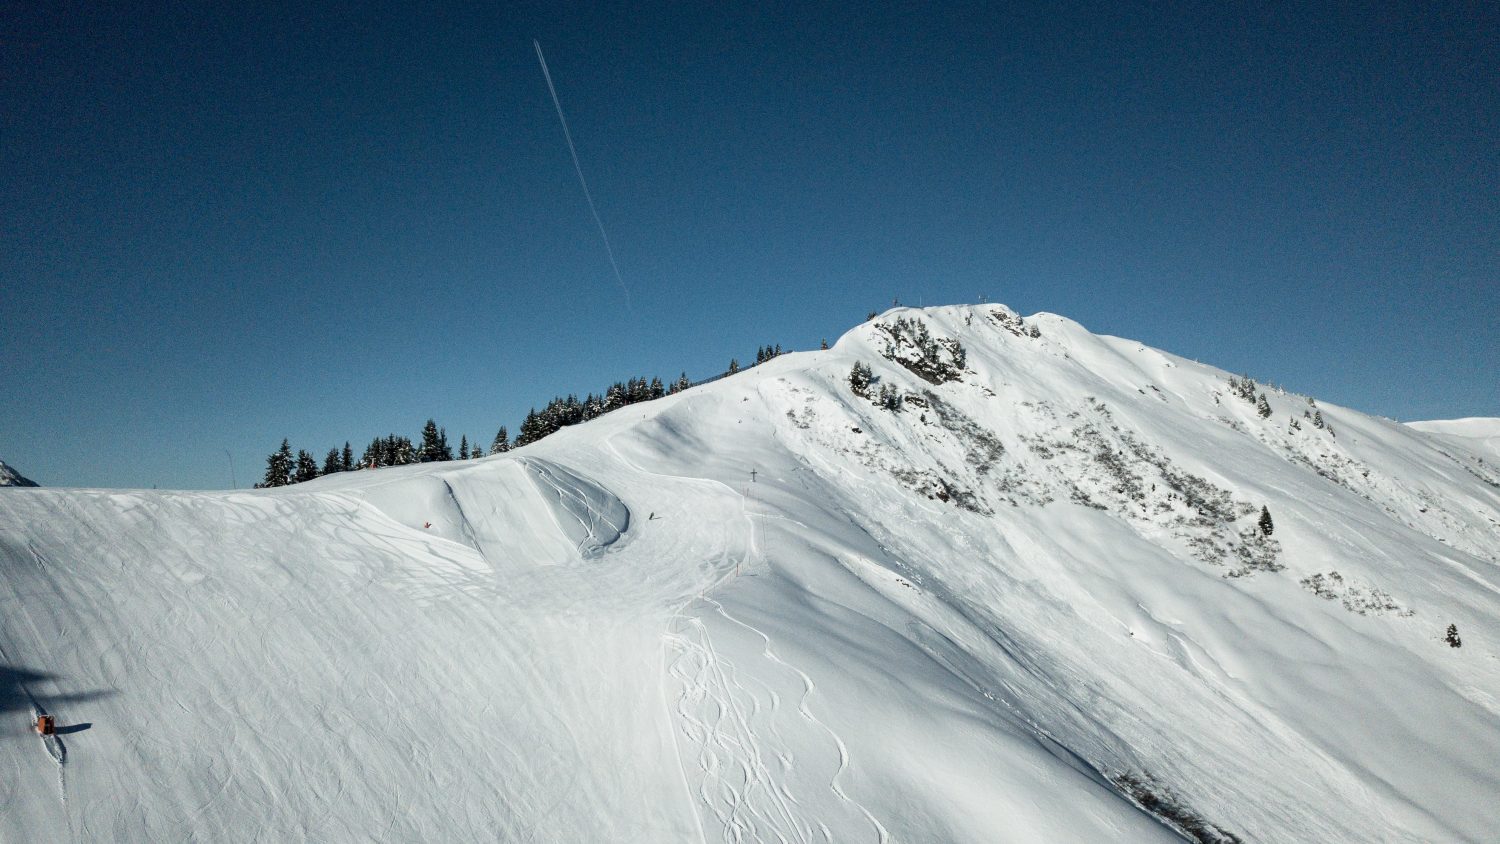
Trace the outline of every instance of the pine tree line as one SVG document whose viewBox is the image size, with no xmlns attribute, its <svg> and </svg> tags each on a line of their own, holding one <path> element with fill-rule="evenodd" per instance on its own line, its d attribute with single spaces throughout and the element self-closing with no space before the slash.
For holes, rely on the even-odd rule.
<svg viewBox="0 0 1500 844">
<path fill-rule="evenodd" d="M 310 451 L 300 450 L 293 456 L 288 440 L 284 439 L 280 447 L 267 458 L 266 472 L 256 488 L 275 487 L 304 482 L 325 475 L 358 469 L 387 467 L 423 462 L 450 461 L 454 459 L 454 453 L 447 440 L 445 429 L 437 426 L 434 420 L 429 419 L 423 429 L 420 448 L 409 438 L 394 433 L 372 439 L 356 463 L 351 444 L 346 441 L 342 448 L 329 448 L 321 468 Z M 462 460 L 483 456 L 483 451 L 476 446 L 471 452 L 465 435 L 458 450 Z M 506 433 L 503 426 L 496 442 L 498 446 Z"/>
<path fill-rule="evenodd" d="M 590 393 L 580 400 L 575 393 L 564 397 L 555 397 L 539 411 L 535 407 L 531 408 L 521 426 L 514 442 L 515 447 L 526 445 L 541 439 L 565 427 L 586 422 L 622 407 L 678 393 L 692 387 L 694 384 L 683 371 L 678 378 L 665 386 L 660 378 L 632 378 L 624 382 L 615 382 L 600 395 Z M 757 351 L 756 364 L 761 364 L 785 353 L 780 344 L 760 346 Z M 737 358 L 732 358 L 726 375 L 742 371 Z M 493 445 L 490 454 L 498 453 Z"/>
<path fill-rule="evenodd" d="M 290 485 L 337 472 L 420 463 L 470 459 L 499 454 L 541 439 L 565 427 L 585 422 L 626 406 L 682 392 L 695 384 L 684 371 L 668 385 L 659 378 L 633 378 L 612 384 L 601 394 L 590 393 L 580 400 L 575 394 L 554 398 L 540 410 L 531 407 L 513 442 L 506 427 L 501 425 L 487 452 L 476 440 L 471 447 L 468 435 L 462 435 L 456 456 L 447 439 L 446 430 L 429 418 L 421 432 L 419 447 L 411 439 L 394 433 L 372 439 L 359 460 L 355 462 L 350 444 L 329 450 L 321 468 L 310 452 L 300 451 L 294 457 L 287 440 L 267 458 L 266 474 L 256 488 Z M 780 344 L 762 346 L 757 350 L 756 364 L 764 363 L 784 353 Z M 741 369 L 735 358 L 730 363 L 730 374 Z"/>
<path fill-rule="evenodd" d="M 1238 376 L 1230 375 L 1228 379 L 1229 392 L 1254 405 L 1258 414 L 1263 418 L 1270 418 L 1273 413 L 1266 394 L 1255 381 L 1248 376 Z M 1316 401 L 1308 395 L 1305 400 L 1312 410 L 1305 409 L 1302 418 L 1308 421 L 1314 428 L 1325 431 L 1331 436 L 1335 435 L 1332 426 L 1326 423 L 1320 410 L 1316 408 Z M 1289 421 L 1289 430 L 1300 431 L 1302 427 L 1301 422 L 1293 416 Z M 1278 394 L 1286 394 L 1284 389 L 1273 387 Z"/>
<path fill-rule="evenodd" d="M 1247 402 L 1253 404 L 1257 403 L 1257 390 L 1258 386 L 1255 381 L 1247 375 L 1242 377 L 1230 375 L 1228 381 L 1230 392 Z"/>
<path fill-rule="evenodd" d="M 454 460 L 455 454 L 448 440 L 445 429 L 430 418 L 423 427 L 419 446 L 410 438 L 393 433 L 372 439 L 359 460 L 355 461 L 350 443 L 329 450 L 321 468 L 311 454 L 303 449 L 294 456 L 287 440 L 267 458 L 266 474 L 256 488 L 283 486 L 342 471 Z M 625 406 L 680 392 L 692 386 L 692 382 L 684 372 L 668 386 L 659 378 L 633 378 L 610 385 L 602 394 L 591 393 L 581 400 L 575 395 L 554 398 L 541 411 L 531 408 L 513 443 L 506 426 L 500 427 L 487 452 L 476 440 L 471 448 L 467 434 L 461 436 L 456 459 L 471 459 L 504 453 L 515 447 L 537 441 L 564 427 L 584 422 Z M 770 353 L 774 347 L 764 347 L 761 352 Z"/>
<path fill-rule="evenodd" d="M 784 353 L 779 343 L 774 346 L 769 345 L 763 346 L 758 348 L 756 360 L 757 365 L 764 363 Z"/>
<path fill-rule="evenodd" d="M 1255 381 L 1248 376 L 1238 376 L 1230 375 L 1228 379 L 1229 392 L 1254 405 L 1258 414 L 1263 418 L 1270 418 L 1273 413 L 1266 394 Z M 1325 431 L 1331 436 L 1335 435 L 1331 425 L 1326 423 L 1320 410 L 1316 408 L 1316 401 L 1310 396 L 1305 399 L 1312 410 L 1304 409 L 1303 419 L 1308 420 L 1314 428 Z M 1289 430 L 1300 431 L 1302 426 L 1299 420 L 1294 417 L 1289 419 Z M 1285 393 L 1278 388 L 1278 393 Z"/>
</svg>

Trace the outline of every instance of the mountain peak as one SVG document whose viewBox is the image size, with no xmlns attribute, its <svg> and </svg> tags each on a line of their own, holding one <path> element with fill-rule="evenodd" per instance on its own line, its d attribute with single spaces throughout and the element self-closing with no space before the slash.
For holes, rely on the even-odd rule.
<svg viewBox="0 0 1500 844">
<path fill-rule="evenodd" d="M 12 467 L 0 460 L 0 487 L 8 486 L 21 487 L 36 487 L 39 485 L 21 475 Z"/>
<path fill-rule="evenodd" d="M 0 820 L 0 837 L 38 841 L 79 813 L 145 838 L 256 827 L 271 837 L 597 840 L 780 839 L 949 840 L 1484 840 L 1499 823 L 1500 671 L 1487 631 L 1500 627 L 1500 472 L 1467 442 L 1320 402 L 1050 316 L 985 305 L 891 309 L 845 334 L 830 351 L 785 355 L 693 389 L 624 407 L 492 458 L 337 473 L 291 487 L 234 493 L 51 491 L 0 497 L 1 629 L 9 668 L 58 722 L 109 725 L 105 736 L 160 734 L 161 713 L 172 714 L 168 736 L 129 747 L 67 735 L 69 774 L 59 801 L 56 755 L 36 753 L 35 736 L 0 737 L 0 763 L 23 781 Z M 154 789 L 119 789 L 119 773 L 153 777 Z"/>
</svg>

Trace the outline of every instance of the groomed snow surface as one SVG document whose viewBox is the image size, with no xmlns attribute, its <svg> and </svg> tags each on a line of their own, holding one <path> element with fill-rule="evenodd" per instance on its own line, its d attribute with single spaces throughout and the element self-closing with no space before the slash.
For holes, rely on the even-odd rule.
<svg viewBox="0 0 1500 844">
<path fill-rule="evenodd" d="M 1500 473 L 1495 456 L 1450 433 L 1433 434 L 1261 386 L 1271 416 L 1232 391 L 1225 373 L 1043 313 L 1023 320 L 998 305 L 892 311 L 849 332 L 831 351 L 791 354 L 704 387 L 624 409 L 497 458 L 339 474 L 282 490 L 222 493 L 8 489 L 0 497 L 0 839 L 10 841 L 178 840 L 704 842 L 1489 841 L 1500 824 L 1500 667 L 1493 642 L 1500 614 Z M 45 742 L 31 726 L 38 711 L 55 715 L 61 734 Z M 847 381 L 856 360 L 875 376 L 864 398 Z M 1263 506 L 1275 519 L 1271 538 L 1255 528 Z M 1463 647 L 1443 641 L 1453 623 Z"/>
</svg>

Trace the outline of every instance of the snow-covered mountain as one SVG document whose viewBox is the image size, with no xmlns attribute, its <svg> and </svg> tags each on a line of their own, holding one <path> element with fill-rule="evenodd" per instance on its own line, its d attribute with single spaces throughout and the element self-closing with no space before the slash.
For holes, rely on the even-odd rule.
<svg viewBox="0 0 1500 844">
<path fill-rule="evenodd" d="M 1490 460 L 1500 460 L 1500 418 L 1480 417 L 1472 417 L 1463 419 L 1422 421 L 1406 423 L 1412 427 L 1430 433 L 1457 438 L 1460 444 L 1481 453 L 1487 452 Z"/>
<path fill-rule="evenodd" d="M 17 487 L 34 487 L 38 486 L 36 483 L 21 475 L 12 467 L 0 460 L 0 487 L 16 486 Z"/>
<path fill-rule="evenodd" d="M 620 841 L 1485 841 L 1500 827 L 1500 568 L 1500 466 L 1461 441 L 1268 388 L 1127 340 L 1093 335 L 1065 318 L 979 306 L 891 311 L 849 332 L 829 351 L 785 355 L 737 375 L 564 430 L 526 448 L 483 460 L 344 473 L 281 490 L 217 493 L 29 489 L 0 496 L 0 710 L 8 721 L 0 753 L 0 838 L 22 840 L 158 839 Z M 62 735 L 42 740 L 27 724 L 38 709 L 56 715 Z"/>
</svg>

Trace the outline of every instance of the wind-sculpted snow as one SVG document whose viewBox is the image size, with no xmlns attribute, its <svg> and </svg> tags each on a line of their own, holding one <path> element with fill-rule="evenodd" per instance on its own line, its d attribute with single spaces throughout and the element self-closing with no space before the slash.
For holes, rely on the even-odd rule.
<svg viewBox="0 0 1500 844">
<path fill-rule="evenodd" d="M 604 488 L 556 464 L 528 458 L 523 463 L 547 502 L 561 530 L 574 544 L 583 558 L 594 558 L 622 538 L 630 524 L 630 512 L 625 504 Z"/>
<path fill-rule="evenodd" d="M 1464 419 L 1411 422 L 1407 423 L 1410 427 L 1445 438 L 1450 438 L 1462 447 L 1475 451 L 1487 460 L 1500 463 L 1500 418 L 1466 418 Z"/>
<path fill-rule="evenodd" d="M 358 496 L 400 524 L 475 549 L 489 565 L 501 571 L 524 567 L 566 563 L 596 557 L 623 537 L 630 524 L 629 508 L 609 491 L 560 465 L 536 457 L 488 462 L 439 473 L 392 472 L 399 480 L 355 486 Z M 330 484 L 348 485 L 353 479 L 328 477 Z"/>
<path fill-rule="evenodd" d="M 853 330 L 827 352 L 789 354 L 709 385 L 617 411 L 510 453 L 481 460 L 344 473 L 285 489 L 233 494 L 12 489 L 0 496 L 0 717 L 0 840 L 76 840 L 889 841 L 1487 841 L 1500 823 L 1500 653 L 1500 471 L 1474 437 L 1415 429 L 1258 384 L 1054 317 L 979 306 L 893 311 Z M 50 745 L 28 727 L 39 708 L 68 731 Z M 868 387 L 856 394 L 848 378 L 856 361 L 870 367 Z"/>
</svg>

